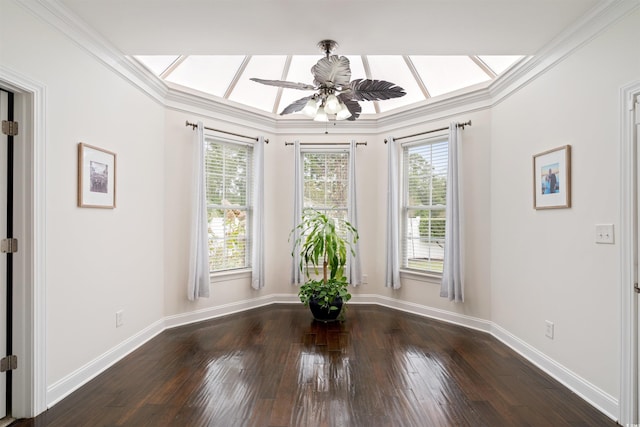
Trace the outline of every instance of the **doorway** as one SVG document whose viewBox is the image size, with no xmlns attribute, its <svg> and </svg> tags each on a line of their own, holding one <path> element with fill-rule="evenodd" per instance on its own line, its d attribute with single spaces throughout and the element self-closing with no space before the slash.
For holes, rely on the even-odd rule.
<svg viewBox="0 0 640 427">
<path fill-rule="evenodd" d="M 2 243 L 0 262 L 0 317 L 2 321 L 0 329 L 0 423 L 11 421 L 12 409 L 13 371 L 16 367 L 15 358 L 13 351 L 13 253 L 15 249 L 13 237 L 13 193 L 14 141 L 15 128 L 14 121 L 14 93 L 0 88 L 0 119 L 2 123 L 2 131 L 0 135 L 0 239 Z"/>
<path fill-rule="evenodd" d="M 46 101 L 46 91 L 43 85 L 0 65 L 0 94 L 5 94 L 0 102 L 9 104 L 7 92 L 13 93 L 13 107 L 14 119 L 18 124 L 18 134 L 14 136 L 13 199 L 13 236 L 18 239 L 17 251 L 12 254 L 13 301 L 11 305 L 13 326 L 9 330 L 12 335 L 11 352 L 17 359 L 17 368 L 11 371 L 11 400 L 9 410 L 14 418 L 31 418 L 47 409 L 46 358 L 45 278 L 46 274 L 45 213 L 46 199 L 45 154 L 46 128 L 45 123 Z M 5 233 L 6 207 L 0 198 L 0 231 Z M 7 411 L 6 376 L 0 390 L 3 414 Z M 0 332 L 0 350 L 6 350 L 6 332 Z M 5 288 L 2 284 L 0 292 L 0 306 L 4 307 L 6 303 Z M 6 326 L 3 307 L 1 314 L 0 329 L 4 331 Z M 0 146 L 0 164 L 5 164 L 6 157 Z M 6 175 L 0 166 L 0 186 Z M 4 258 L 5 254 L 0 254 L 0 265 L 6 264 Z"/>
</svg>

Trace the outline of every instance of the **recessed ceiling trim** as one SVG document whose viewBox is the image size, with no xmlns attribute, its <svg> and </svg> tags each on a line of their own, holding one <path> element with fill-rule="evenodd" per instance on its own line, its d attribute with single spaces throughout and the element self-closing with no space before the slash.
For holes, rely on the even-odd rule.
<svg viewBox="0 0 640 427">
<path fill-rule="evenodd" d="M 188 55 L 180 55 L 176 60 L 167 67 L 159 76 L 161 79 L 165 79 L 169 77 L 173 71 L 179 67 L 188 57 Z"/>
<path fill-rule="evenodd" d="M 251 55 L 247 55 L 243 60 L 231 81 L 228 87 L 223 96 L 224 99 L 228 99 L 235 88 L 240 78 L 244 72 L 252 57 Z"/>
<path fill-rule="evenodd" d="M 413 63 L 408 55 L 403 55 L 403 58 L 406 64 L 423 94 L 426 99 L 432 98 L 428 90 L 421 77 L 417 71 Z"/>
<path fill-rule="evenodd" d="M 366 55 L 361 55 L 363 66 L 365 73 L 365 77 L 368 79 L 372 79 L 372 75 L 368 58 Z M 378 102 L 379 101 L 373 101 L 373 104 L 376 114 L 380 114 L 380 108 Z"/>
<path fill-rule="evenodd" d="M 496 79 L 497 75 L 485 62 L 476 55 L 470 55 L 469 58 L 480 68 L 492 79 Z"/>
</svg>

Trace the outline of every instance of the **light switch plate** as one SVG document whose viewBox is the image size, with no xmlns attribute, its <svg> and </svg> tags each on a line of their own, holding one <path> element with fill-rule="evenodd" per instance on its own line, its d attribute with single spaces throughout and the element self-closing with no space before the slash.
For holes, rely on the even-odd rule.
<svg viewBox="0 0 640 427">
<path fill-rule="evenodd" d="M 596 233 L 595 240 L 596 243 L 607 244 L 614 244 L 614 228 L 613 224 L 596 224 L 595 229 Z"/>
</svg>

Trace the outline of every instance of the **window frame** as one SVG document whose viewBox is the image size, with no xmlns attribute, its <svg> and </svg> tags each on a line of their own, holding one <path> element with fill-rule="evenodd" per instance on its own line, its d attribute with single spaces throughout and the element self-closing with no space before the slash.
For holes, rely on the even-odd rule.
<svg viewBox="0 0 640 427">
<path fill-rule="evenodd" d="M 338 147 L 315 146 L 311 145 L 305 147 L 301 147 L 300 152 L 301 172 L 302 196 L 301 205 L 303 214 L 306 209 L 313 209 L 323 213 L 343 211 L 344 213 L 343 218 L 348 221 L 349 217 L 349 176 L 350 158 L 351 154 L 349 148 L 344 146 Z M 305 205 L 305 164 L 304 160 L 307 153 L 332 154 L 346 154 L 346 159 L 345 163 L 346 171 L 346 179 L 347 185 L 345 203 L 344 207 L 325 207 L 321 208 L 315 207 L 310 207 Z M 307 270 L 314 268 L 310 264 L 306 266 Z"/>
<path fill-rule="evenodd" d="M 349 159 L 350 153 L 348 148 L 340 148 L 336 147 L 332 148 L 308 147 L 301 148 L 300 153 L 301 154 L 302 190 L 302 199 L 301 204 L 303 213 L 305 209 L 314 209 L 324 213 L 330 211 L 345 211 L 345 218 L 348 218 L 349 198 L 349 194 L 348 190 L 349 186 L 349 170 L 348 172 L 349 164 Z M 336 153 L 346 154 L 346 160 L 345 164 L 347 172 L 346 173 L 347 187 L 345 204 L 344 208 L 330 207 L 318 208 L 305 206 L 305 184 L 306 182 L 304 173 L 305 169 L 304 159 L 306 153 L 332 154 Z"/>
<path fill-rule="evenodd" d="M 223 146 L 238 147 L 246 147 L 248 152 L 248 160 L 246 164 L 246 205 L 231 205 L 227 206 L 213 203 L 206 203 L 207 217 L 211 211 L 219 209 L 225 210 L 234 209 L 245 211 L 245 226 L 246 230 L 245 235 L 244 266 L 235 268 L 229 268 L 218 270 L 211 270 L 211 251 L 209 251 L 209 276 L 213 282 L 218 282 L 237 279 L 238 278 L 250 277 L 252 269 L 251 260 L 252 240 L 251 242 L 253 209 L 254 165 L 255 160 L 253 154 L 255 144 L 211 134 L 205 134 L 204 139 L 208 149 L 211 144 L 218 144 Z M 205 174 L 209 174 L 207 158 L 205 154 Z M 208 236 L 212 235 L 209 231 L 212 224 L 208 221 Z M 205 185 L 209 182 L 205 177 Z"/>
<path fill-rule="evenodd" d="M 439 283 L 442 277 L 442 272 L 430 270 L 408 267 L 407 246 L 407 228 L 408 212 L 411 210 L 418 210 L 441 211 L 445 212 L 445 227 L 446 225 L 446 203 L 443 205 L 408 205 L 409 192 L 408 185 L 408 178 L 409 168 L 405 160 L 405 150 L 414 147 L 419 147 L 441 143 L 447 143 L 447 164 L 448 162 L 448 144 L 449 142 L 448 133 L 441 132 L 426 138 L 417 139 L 400 144 L 401 151 L 400 154 L 400 205 L 400 228 L 399 232 L 400 240 L 400 271 L 401 277 L 410 279 L 435 283 Z"/>
</svg>

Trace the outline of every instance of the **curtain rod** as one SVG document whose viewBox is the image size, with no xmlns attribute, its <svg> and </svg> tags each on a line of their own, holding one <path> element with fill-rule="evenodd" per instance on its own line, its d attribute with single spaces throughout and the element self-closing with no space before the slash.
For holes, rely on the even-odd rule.
<svg viewBox="0 0 640 427">
<path fill-rule="evenodd" d="M 258 138 L 239 134 L 222 130 L 212 128 L 208 127 L 205 126 L 204 129 L 223 133 L 239 137 L 251 139 L 257 141 L 258 141 Z M 185 125 L 187 126 L 191 126 L 194 131 L 197 126 L 197 123 L 191 123 L 187 120 Z M 265 138 L 265 143 L 268 144 L 270 140 L 266 139 Z"/>
<path fill-rule="evenodd" d="M 302 145 L 306 145 L 327 146 L 347 145 L 350 143 L 310 143 L 312 142 L 306 143 L 303 142 L 299 144 Z M 367 142 L 366 141 L 364 142 L 356 142 L 356 146 L 358 146 L 362 145 L 367 146 Z M 296 144 L 293 142 L 286 142 L 285 140 L 285 146 L 288 146 Z"/>
<path fill-rule="evenodd" d="M 444 127 L 427 131 L 409 135 L 396 138 L 393 140 L 399 140 L 417 136 L 431 133 L 445 130 L 449 129 L 448 125 L 447 127 Z M 465 126 L 471 126 L 472 124 L 471 120 L 468 121 L 463 123 L 456 123 L 457 127 L 461 127 L 464 131 Z M 386 138 L 384 141 L 385 145 L 388 142 Z"/>
</svg>

